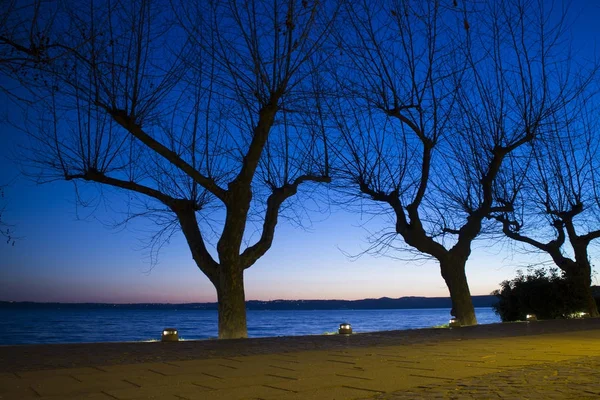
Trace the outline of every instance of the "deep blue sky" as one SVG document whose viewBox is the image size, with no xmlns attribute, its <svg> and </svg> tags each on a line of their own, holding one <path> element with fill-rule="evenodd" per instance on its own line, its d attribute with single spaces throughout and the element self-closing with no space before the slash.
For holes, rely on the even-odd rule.
<svg viewBox="0 0 600 400">
<path fill-rule="evenodd" d="M 16 145 L 24 143 L 24 134 L 3 123 L 0 127 L 0 183 L 13 182 L 7 190 L 8 208 L 4 218 L 15 225 L 19 239 L 14 247 L 0 243 L 0 300 L 24 301 L 113 302 L 199 302 L 216 300 L 216 291 L 195 265 L 182 235 L 178 235 L 161 251 L 159 263 L 152 268 L 143 248 L 144 235 L 140 223 L 118 231 L 105 226 L 114 217 L 103 203 L 95 211 L 76 207 L 73 185 L 65 182 L 37 185 L 19 175 L 17 166 L 10 156 Z M 317 214 L 310 230 L 299 229 L 282 220 L 278 227 L 272 249 L 250 269 L 246 271 L 246 299 L 356 299 L 369 297 L 434 296 L 447 296 L 447 289 L 434 262 L 413 262 L 367 256 L 351 261 L 343 252 L 357 254 L 367 247 L 365 239 L 367 233 L 362 226 L 361 215 L 337 211 L 327 216 Z M 468 263 L 467 272 L 472 294 L 489 294 L 502 280 L 512 278 L 517 268 L 544 258 L 516 254 L 505 247 L 479 242 Z M 599 35 L 597 22 L 600 18 L 600 4 L 593 0 L 573 0 L 573 7 L 583 10 L 573 31 L 575 46 L 592 55 Z M 1 96 L 0 115 L 3 120 L 8 114 L 17 123 L 20 118 Z M 116 207 L 119 203 L 119 197 L 111 194 L 107 197 Z M 410 258 L 409 254 L 400 254 L 404 258 Z"/>
</svg>

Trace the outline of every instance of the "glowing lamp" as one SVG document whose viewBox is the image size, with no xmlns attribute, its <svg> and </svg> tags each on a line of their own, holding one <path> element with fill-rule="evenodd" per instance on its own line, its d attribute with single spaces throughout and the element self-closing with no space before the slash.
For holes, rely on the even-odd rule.
<svg viewBox="0 0 600 400">
<path fill-rule="evenodd" d="M 341 323 L 339 327 L 339 334 L 352 334 L 352 329 L 351 324 L 347 323 Z"/>
<path fill-rule="evenodd" d="M 162 333 L 161 340 L 163 342 L 170 342 L 179 341 L 179 338 L 177 329 L 173 328 L 165 328 Z"/>
<path fill-rule="evenodd" d="M 526 317 L 526 321 L 537 321 L 537 318 L 535 314 L 527 314 Z"/>
<path fill-rule="evenodd" d="M 454 317 L 449 320 L 449 327 L 460 327 L 461 325 L 461 324 L 458 318 L 454 318 Z"/>
<path fill-rule="evenodd" d="M 586 312 L 578 312 L 576 314 L 578 319 L 579 318 L 589 318 L 590 316 L 590 314 Z"/>
</svg>

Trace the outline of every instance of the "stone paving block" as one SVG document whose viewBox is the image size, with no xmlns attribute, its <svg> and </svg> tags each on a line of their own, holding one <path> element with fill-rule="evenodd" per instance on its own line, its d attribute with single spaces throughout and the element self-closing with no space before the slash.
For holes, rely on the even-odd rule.
<svg viewBox="0 0 600 400">
<path fill-rule="evenodd" d="M 78 394 L 81 394 L 92 391 L 88 386 L 70 376 L 58 375 L 60 376 L 47 377 L 34 380 L 31 380 L 30 387 L 41 396 L 56 396 L 61 395 L 66 396 Z"/>
<path fill-rule="evenodd" d="M 355 364 L 345 364 L 327 360 L 318 362 L 310 363 L 289 364 L 275 363 L 269 364 L 268 368 L 263 371 L 263 374 L 287 376 L 297 378 L 305 378 L 322 375 L 323 371 L 327 371 L 327 373 L 341 373 L 357 368 Z"/>
<path fill-rule="evenodd" d="M 379 392 L 390 392 L 408 389 L 415 387 L 430 384 L 447 383 L 451 380 L 442 379 L 432 376 L 424 376 L 416 374 L 410 374 L 408 375 L 394 378 L 373 380 L 356 382 L 350 386 L 357 388 Z"/>
<path fill-rule="evenodd" d="M 273 363 L 268 364 L 254 365 L 246 364 L 233 367 L 218 365 L 208 371 L 203 373 L 216 376 L 225 379 L 229 378 L 248 377 L 255 377 L 267 374 L 290 373 L 296 372 L 297 371 L 290 366 L 284 365 L 280 365 Z"/>
<path fill-rule="evenodd" d="M 166 386 L 131 387 L 124 389 L 116 389 L 108 388 L 102 392 L 114 398 L 112 399 L 129 400 L 138 398 L 161 399 L 168 395 L 175 395 L 180 392 L 198 393 L 207 392 L 210 390 L 209 389 L 189 383 L 185 383 L 177 384 L 176 383 Z"/>
<path fill-rule="evenodd" d="M 177 364 L 173 362 L 163 362 L 161 363 L 146 363 L 142 364 L 147 370 L 152 371 L 160 375 L 168 376 L 172 376 L 180 374 L 186 373 L 186 369 Z"/>
<path fill-rule="evenodd" d="M 208 380 L 217 380 L 217 379 L 200 374 L 183 374 L 181 375 L 165 376 L 147 375 L 143 376 L 139 375 L 135 376 L 121 376 L 117 378 L 122 382 L 126 383 L 131 386 L 138 387 L 153 387 L 194 383 L 199 383 Z"/>
<path fill-rule="evenodd" d="M 74 377 L 78 379 L 84 384 L 93 386 L 98 385 L 111 385 L 117 388 L 121 388 L 145 386 L 155 386 L 169 383 L 174 381 L 179 382 L 181 381 L 186 382 L 185 375 L 183 375 L 183 378 L 177 378 L 180 376 L 166 376 L 142 369 L 129 371 L 125 370 L 121 372 L 109 372 L 85 375 L 74 375 Z"/>
<path fill-rule="evenodd" d="M 181 389 L 173 390 L 172 393 L 180 399 L 193 400 L 242 400 L 259 398 L 264 400 L 287 399 L 289 392 L 284 391 L 261 385 L 253 385 L 255 386 L 250 386 L 234 388 L 230 388 L 212 391 L 206 391 L 202 392 L 191 389 Z"/>
<path fill-rule="evenodd" d="M 371 390 L 385 392 L 421 385 L 432 383 L 444 383 L 451 382 L 452 378 L 445 377 L 435 371 L 423 371 L 390 367 L 374 370 L 350 372 L 345 374 L 336 374 L 336 378 L 342 378 L 341 385 L 351 386 Z M 282 386 L 289 389 L 299 388 L 293 384 Z M 338 382 L 328 378 L 326 382 Z M 309 383 L 314 382 L 310 380 L 305 381 Z"/>
<path fill-rule="evenodd" d="M 85 393 L 83 394 L 79 394 L 72 396 L 68 396 L 66 397 L 62 395 L 56 396 L 42 397 L 38 397 L 34 399 L 39 400 L 116 400 L 104 393 Z M 18 399 L 21 400 L 23 399 Z"/>
<path fill-rule="evenodd" d="M 260 384 L 276 384 L 287 379 L 275 376 L 265 375 L 255 376 L 239 377 L 223 379 L 201 374 L 188 374 L 184 375 L 179 375 L 163 377 L 160 376 L 152 379 L 143 379 L 132 377 L 126 381 L 138 387 L 145 387 L 170 386 L 175 385 L 190 384 L 210 390 L 222 389 L 249 386 Z"/>
<path fill-rule="evenodd" d="M 419 356 L 416 354 L 412 354 L 408 353 L 402 354 L 393 354 L 393 352 L 387 352 L 379 351 L 378 349 L 374 349 L 375 351 L 366 352 L 354 358 L 348 359 L 348 361 L 359 362 L 366 360 L 374 360 L 391 358 L 400 359 L 409 359 L 416 358 Z M 341 358 L 334 358 L 339 360 Z"/>
<path fill-rule="evenodd" d="M 391 369 L 397 371 L 396 373 L 400 373 L 404 370 L 427 371 L 435 370 L 435 364 L 425 364 L 417 361 L 409 360 L 399 360 L 391 359 L 388 360 L 364 362 L 357 365 L 353 372 L 360 371 L 364 371 L 367 373 L 377 373 L 378 371 Z"/>
<path fill-rule="evenodd" d="M 3 387 L 3 389 L 0 393 L 0 399 L 5 400 L 14 400 L 18 399 L 20 400 L 39 399 L 41 396 L 28 386 L 13 386 L 9 387 Z"/>
<path fill-rule="evenodd" d="M 135 370 L 129 371 L 125 370 L 121 372 L 102 372 L 98 371 L 93 374 L 78 375 L 76 374 L 70 375 L 75 379 L 83 383 L 100 382 L 105 382 L 110 381 L 121 380 L 130 377 L 145 376 L 143 375 L 152 376 L 156 376 L 149 371 L 141 370 Z"/>
<path fill-rule="evenodd" d="M 581 355 L 566 355 L 561 353 L 555 354 L 540 353 L 536 354 L 531 354 L 529 355 L 521 354 L 505 357 L 506 360 L 523 362 L 535 364 L 536 363 L 559 362 L 563 361 L 567 361 L 576 359 L 581 358 Z M 499 359 L 502 360 L 502 358 Z"/>
<path fill-rule="evenodd" d="M 295 360 L 304 363 L 311 363 L 309 364 L 327 362 L 331 360 L 344 361 L 351 363 L 356 362 L 366 357 L 375 357 L 379 350 L 379 348 L 362 348 L 358 350 L 338 351 L 311 351 L 299 353 Z M 405 345 L 403 349 L 408 349 Z M 416 352 L 414 356 L 417 356 Z"/>
<path fill-rule="evenodd" d="M 322 361 L 326 361 L 327 359 L 331 358 L 329 351 L 308 351 L 304 352 L 296 353 L 292 359 L 292 360 L 297 361 L 301 363 L 317 363 Z M 270 356 L 277 356 L 275 354 Z"/>
<path fill-rule="evenodd" d="M 362 359 L 358 362 L 351 366 L 347 366 L 346 370 L 347 369 L 362 370 L 377 369 L 386 368 L 393 366 L 422 367 L 421 360 L 414 359 L 387 357 L 383 357 L 377 356 L 375 357 L 368 357 Z"/>
<path fill-rule="evenodd" d="M 377 349 L 371 353 L 365 353 L 365 356 L 370 357 L 381 357 L 386 358 L 390 357 L 395 358 L 416 358 L 420 357 L 423 353 L 422 351 L 418 351 L 415 349 L 409 349 L 393 347 L 386 347 Z"/>
<path fill-rule="evenodd" d="M 31 371 L 19 372 L 17 375 L 24 379 L 41 379 L 49 377 L 61 376 L 77 374 L 78 375 L 83 375 L 92 374 L 100 372 L 97 368 L 89 367 L 83 367 L 79 368 L 73 368 L 55 369 L 49 370 Z"/>
<path fill-rule="evenodd" d="M 125 379 L 121 376 L 109 374 L 103 375 L 83 375 L 75 376 L 71 376 L 80 381 L 82 390 L 86 392 L 101 391 L 107 387 L 114 389 L 124 389 L 137 386 L 136 384 Z"/>
<path fill-rule="evenodd" d="M 273 354 L 268 354 L 266 355 L 253 355 L 245 356 L 227 357 L 223 357 L 216 359 L 211 359 L 220 362 L 229 362 L 233 365 L 241 363 L 250 364 L 259 364 L 263 363 L 267 360 L 272 358 Z M 292 360 L 296 357 L 291 357 L 287 354 L 282 354 L 280 358 L 285 359 L 290 359 Z"/>
<path fill-rule="evenodd" d="M 379 380 L 402 379 L 413 372 L 422 372 L 421 370 L 417 370 L 413 367 L 399 368 L 395 365 L 387 365 L 376 368 L 371 368 L 356 370 L 346 371 L 337 375 L 353 376 L 369 380 Z M 429 369 L 426 371 L 433 371 L 433 369 Z"/>
<path fill-rule="evenodd" d="M 322 387 L 328 387 L 348 385 L 355 383 L 356 379 L 349 377 L 339 376 L 331 374 L 322 374 L 320 376 L 316 376 L 301 378 L 294 380 L 282 380 L 276 384 L 270 385 L 279 389 L 294 392 L 298 392 L 310 390 Z"/>
<path fill-rule="evenodd" d="M 225 359 L 210 359 L 206 360 L 199 360 L 177 361 L 172 363 L 178 366 L 183 370 L 189 372 L 200 372 L 212 373 L 216 370 L 222 369 L 224 365 L 229 367 L 236 368 L 240 368 L 240 364 L 241 363 Z M 250 362 L 244 363 L 245 366 L 261 365 L 255 361 Z"/>
<path fill-rule="evenodd" d="M 378 394 L 378 392 L 350 387 L 331 387 L 327 388 L 319 388 L 299 393 L 291 393 L 280 399 L 293 400 L 343 400 L 366 399 Z"/>
<path fill-rule="evenodd" d="M 463 363 L 449 362 L 445 360 L 433 365 L 433 371 L 407 370 L 412 373 L 427 376 L 434 376 L 439 378 L 454 379 L 482 375 L 495 372 L 499 372 L 501 369 L 493 367 L 482 368 L 482 365 L 471 363 Z"/>
<path fill-rule="evenodd" d="M 102 372 L 112 374 L 142 374 L 147 373 L 148 369 L 147 370 L 146 364 L 141 363 L 139 364 L 132 364 L 112 365 L 102 366 L 98 367 L 99 371 L 97 372 Z"/>
<path fill-rule="evenodd" d="M 123 383 L 127 386 L 143 387 L 162 386 L 173 384 L 191 383 L 200 380 L 206 379 L 208 376 L 201 373 L 185 373 L 169 375 L 165 375 L 149 370 L 135 370 L 128 373 L 126 370 L 120 373 L 106 373 L 98 375 L 91 375 L 82 377 L 78 376 L 85 384 L 94 378 L 98 382 L 104 382 L 108 383 L 115 382 L 120 382 L 119 386 L 123 388 Z"/>
<path fill-rule="evenodd" d="M 23 386 L 25 382 L 23 379 L 14 374 L 6 373 L 2 373 L 0 376 L 0 394 L 7 392 L 9 388 Z"/>
<path fill-rule="evenodd" d="M 145 374 L 148 370 L 157 375 L 170 376 L 185 373 L 185 369 L 178 365 L 173 363 L 142 363 L 138 364 L 129 364 L 99 367 L 103 370 L 109 373 L 139 373 L 143 372 Z"/>
<path fill-rule="evenodd" d="M 54 369 L 50 370 L 30 371 L 22 371 L 17 373 L 18 377 L 25 379 L 29 379 L 33 380 L 40 379 L 50 378 L 67 374 L 67 369 Z"/>
<path fill-rule="evenodd" d="M 295 358 L 278 356 L 278 354 L 274 354 L 274 355 L 270 357 L 265 357 L 264 360 L 259 361 L 263 363 L 267 362 L 276 363 L 278 364 L 293 366 L 295 365 L 302 364 L 301 361 L 300 361 Z"/>
<path fill-rule="evenodd" d="M 213 389 L 222 389 L 244 387 L 259 385 L 271 385 L 276 386 L 280 383 L 289 381 L 291 378 L 274 375 L 263 375 L 261 376 L 242 377 L 223 379 L 215 379 L 207 376 L 205 377 L 199 377 L 193 380 L 194 384 Z"/>
<path fill-rule="evenodd" d="M 437 356 L 443 357 L 460 358 L 476 360 L 480 360 L 488 358 L 497 354 L 497 349 L 491 348 L 484 351 L 479 351 L 481 350 L 474 351 L 470 349 L 455 348 L 446 350 L 438 349 L 432 349 L 428 354 L 434 354 Z"/>
</svg>

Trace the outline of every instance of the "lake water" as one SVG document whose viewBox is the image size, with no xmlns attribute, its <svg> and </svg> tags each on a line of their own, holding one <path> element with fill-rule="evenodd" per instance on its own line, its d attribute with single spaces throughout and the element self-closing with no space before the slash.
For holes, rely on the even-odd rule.
<svg viewBox="0 0 600 400">
<path fill-rule="evenodd" d="M 180 337 L 184 339 L 204 339 L 217 337 L 217 311 L 195 310 L 109 309 L 35 309 L 0 309 L 0 345 L 19 344 L 144 341 L 145 340 L 159 340 L 164 327 L 174 327 L 178 329 Z M 252 310 L 248 311 L 248 337 L 263 337 L 309 335 L 317 335 L 336 332 L 340 323 L 351 322 L 354 332 L 366 332 L 423 328 L 447 324 L 450 317 L 450 309 L 438 309 L 337 310 L 294 311 L 278 311 Z M 476 308 L 476 313 L 479 323 L 483 324 L 500 322 L 500 318 L 489 308 Z"/>
</svg>

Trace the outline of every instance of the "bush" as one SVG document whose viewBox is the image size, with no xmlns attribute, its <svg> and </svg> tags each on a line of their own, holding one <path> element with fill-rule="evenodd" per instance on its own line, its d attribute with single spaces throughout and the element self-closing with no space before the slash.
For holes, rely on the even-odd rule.
<svg viewBox="0 0 600 400">
<path fill-rule="evenodd" d="M 541 268 L 537 269 L 529 269 L 526 275 L 519 270 L 515 279 L 504 281 L 500 284 L 501 288 L 491 293 L 499 298 L 499 302 L 492 306 L 496 314 L 500 316 L 503 322 L 525 320 L 527 314 L 535 314 L 538 319 L 546 319 L 565 318 L 570 315 L 585 309 L 585 305 L 580 296 L 574 293 L 563 276 L 559 274 L 557 268 L 545 269 Z"/>
</svg>

